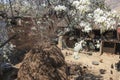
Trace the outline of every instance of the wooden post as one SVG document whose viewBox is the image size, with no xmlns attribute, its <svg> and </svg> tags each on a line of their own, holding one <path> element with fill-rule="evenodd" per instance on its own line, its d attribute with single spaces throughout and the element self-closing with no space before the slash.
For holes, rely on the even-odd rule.
<svg viewBox="0 0 120 80">
<path fill-rule="evenodd" d="M 118 43 L 114 42 L 114 53 L 113 54 L 117 53 L 116 52 L 116 44 Z"/>
<path fill-rule="evenodd" d="M 103 34 L 101 34 L 101 40 L 100 51 L 100 55 L 104 54 L 103 53 L 103 49 L 104 43 L 103 38 Z"/>
<path fill-rule="evenodd" d="M 117 40 L 120 41 L 120 27 L 118 27 L 117 30 Z"/>
<path fill-rule="evenodd" d="M 58 46 L 61 50 L 62 48 L 62 42 L 63 36 L 59 36 L 58 42 Z"/>
<path fill-rule="evenodd" d="M 104 42 L 102 41 L 101 40 L 100 51 L 101 56 L 103 53 L 103 48 L 104 44 L 103 46 Z"/>
</svg>

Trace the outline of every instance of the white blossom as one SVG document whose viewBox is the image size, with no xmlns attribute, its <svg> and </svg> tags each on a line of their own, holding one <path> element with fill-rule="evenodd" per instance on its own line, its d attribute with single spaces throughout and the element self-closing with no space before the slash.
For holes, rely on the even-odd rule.
<svg viewBox="0 0 120 80">
<path fill-rule="evenodd" d="M 116 12 L 108 11 L 100 10 L 102 9 L 98 8 L 94 11 L 94 17 L 93 15 L 94 19 L 94 21 L 98 26 L 99 24 L 100 29 L 104 30 L 102 29 L 106 30 L 115 29 L 115 24 L 117 24 L 115 19 L 113 18 L 116 17 L 117 13 L 116 15 Z"/>
<path fill-rule="evenodd" d="M 16 46 L 17 45 L 10 44 L 11 49 L 12 48 L 15 48 Z"/>
<path fill-rule="evenodd" d="M 71 10 L 70 12 L 69 10 L 69 15 L 73 16 L 77 13 L 76 12 L 75 10 Z"/>
<path fill-rule="evenodd" d="M 54 7 L 54 10 L 57 11 L 66 11 L 67 7 L 66 7 L 63 5 L 58 5 Z"/>
<path fill-rule="evenodd" d="M 104 13 L 103 10 L 102 10 L 99 8 L 97 8 L 94 12 L 95 15 L 102 15 Z"/>
<path fill-rule="evenodd" d="M 37 24 L 40 24 L 42 22 L 38 21 L 37 20 Z"/>
<path fill-rule="evenodd" d="M 69 0 L 70 4 L 71 3 L 75 0 Z"/>
<path fill-rule="evenodd" d="M 81 23 L 79 25 L 84 28 L 83 29 L 82 31 L 85 32 L 89 33 L 92 29 L 92 28 L 89 22 L 81 21 Z"/>
<path fill-rule="evenodd" d="M 90 1 L 88 0 L 82 0 L 78 1 L 73 1 L 72 6 L 74 6 L 80 13 L 84 13 L 90 11 L 91 10 L 90 5 L 89 7 Z"/>
<path fill-rule="evenodd" d="M 31 27 L 31 30 L 36 30 L 38 29 L 34 26 L 35 27 Z"/>
<path fill-rule="evenodd" d="M 73 1 L 72 6 L 77 7 L 75 8 L 79 7 L 80 3 L 79 1 Z"/>
<path fill-rule="evenodd" d="M 86 26 L 83 31 L 88 33 L 93 29 L 91 27 L 87 26 Z"/>
<path fill-rule="evenodd" d="M 81 20 L 80 26 L 83 27 L 87 25 L 86 22 L 82 21 Z"/>
<path fill-rule="evenodd" d="M 80 4 L 85 5 L 89 5 L 90 4 L 90 0 L 80 0 Z"/>
<path fill-rule="evenodd" d="M 92 13 L 88 13 L 90 14 L 87 14 L 88 19 L 89 18 L 93 18 L 93 14 Z"/>
<path fill-rule="evenodd" d="M 106 17 L 103 16 L 99 17 L 98 17 L 94 20 L 99 23 L 104 23 L 102 22 L 106 21 Z"/>
<path fill-rule="evenodd" d="M 40 5 L 44 7 L 47 5 L 44 3 L 42 4 Z"/>
</svg>

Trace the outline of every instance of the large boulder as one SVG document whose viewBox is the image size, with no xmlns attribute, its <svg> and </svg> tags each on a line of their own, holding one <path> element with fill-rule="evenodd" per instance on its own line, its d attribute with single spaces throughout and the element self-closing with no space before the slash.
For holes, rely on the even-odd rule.
<svg viewBox="0 0 120 80">
<path fill-rule="evenodd" d="M 26 55 L 26 57 L 25 57 L 21 66 L 18 73 L 18 80 L 67 80 L 66 69 L 67 66 L 66 65 L 64 57 L 62 54 L 60 49 L 54 45 L 49 45 L 46 43 L 47 44 L 42 44 L 42 46 L 38 46 L 33 49 L 28 53 Z"/>
</svg>

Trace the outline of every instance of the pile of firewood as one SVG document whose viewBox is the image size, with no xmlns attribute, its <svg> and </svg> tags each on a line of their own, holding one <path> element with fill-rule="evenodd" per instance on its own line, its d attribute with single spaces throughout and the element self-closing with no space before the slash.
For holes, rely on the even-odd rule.
<svg viewBox="0 0 120 80">
<path fill-rule="evenodd" d="M 18 80 L 67 80 L 66 70 L 67 64 L 66 66 L 65 60 L 62 54 L 60 49 L 54 45 L 48 44 L 50 43 L 47 43 L 43 44 L 41 45 L 43 46 L 37 45 L 28 53 L 27 54 L 23 61 L 18 73 Z"/>
</svg>

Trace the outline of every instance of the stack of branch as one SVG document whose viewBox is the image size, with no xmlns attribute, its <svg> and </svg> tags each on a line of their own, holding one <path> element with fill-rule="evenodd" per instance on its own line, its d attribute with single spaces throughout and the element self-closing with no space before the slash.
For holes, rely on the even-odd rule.
<svg viewBox="0 0 120 80">
<path fill-rule="evenodd" d="M 34 47 L 33 48 L 29 53 L 27 53 L 26 57 L 25 57 L 21 66 L 18 73 L 18 80 L 67 80 L 66 69 L 67 65 L 66 67 L 66 63 L 63 55 L 62 54 L 60 49 L 54 45 L 48 44 L 50 43 L 45 42 L 45 43 L 40 44 L 42 45 L 38 44 Z"/>
</svg>

